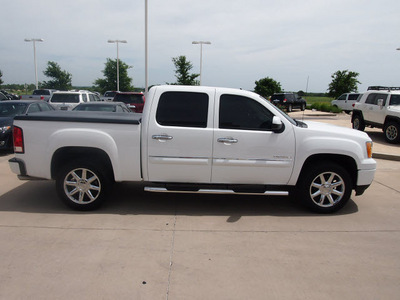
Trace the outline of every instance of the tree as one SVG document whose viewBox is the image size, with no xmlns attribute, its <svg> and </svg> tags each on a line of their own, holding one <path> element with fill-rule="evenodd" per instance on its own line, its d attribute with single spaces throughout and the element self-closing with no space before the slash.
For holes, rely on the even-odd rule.
<svg viewBox="0 0 400 300">
<path fill-rule="evenodd" d="M 67 90 L 71 89 L 72 85 L 72 75 L 66 71 L 61 70 L 60 66 L 55 62 L 51 61 L 48 61 L 47 65 L 47 69 L 43 72 L 46 77 L 53 78 L 53 80 L 41 82 L 41 86 L 50 89 Z"/>
<path fill-rule="evenodd" d="M 283 92 L 282 91 L 281 84 L 273 79 L 268 77 L 259 80 L 254 82 L 256 85 L 254 89 L 255 92 L 264 97 L 267 98 L 275 93 Z"/>
<path fill-rule="evenodd" d="M 117 59 L 113 59 L 107 58 L 104 69 L 102 72 L 105 78 L 99 78 L 94 82 L 95 88 L 103 94 L 107 91 L 112 91 L 116 90 L 117 86 Z M 132 91 L 134 88 L 132 84 L 132 78 L 128 78 L 128 69 L 133 67 L 128 65 L 124 62 L 119 59 L 119 86 L 121 91 Z"/>
<path fill-rule="evenodd" d="M 189 72 L 193 67 L 192 63 L 191 62 L 186 60 L 186 56 L 180 56 L 178 57 L 172 58 L 172 60 L 174 64 L 176 69 L 175 72 L 175 77 L 177 78 L 177 82 L 173 84 L 178 85 L 199 85 L 199 81 L 195 79 L 200 75 L 198 74 L 190 74 Z"/>
<path fill-rule="evenodd" d="M 359 73 L 346 70 L 340 71 L 340 70 L 335 72 L 335 73 L 331 75 L 332 81 L 329 85 L 328 92 L 328 96 L 336 98 L 343 94 L 344 93 L 353 92 L 357 92 L 358 87 L 356 86 L 360 83 L 357 78 L 359 75 Z"/>
</svg>

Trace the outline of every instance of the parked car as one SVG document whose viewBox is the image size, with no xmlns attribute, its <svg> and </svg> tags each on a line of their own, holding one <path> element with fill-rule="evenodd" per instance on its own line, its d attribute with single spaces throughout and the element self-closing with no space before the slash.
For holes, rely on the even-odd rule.
<svg viewBox="0 0 400 300">
<path fill-rule="evenodd" d="M 347 113 L 350 113 L 353 109 L 354 104 L 358 101 L 356 100 L 363 94 L 357 93 L 345 93 L 343 94 L 335 100 L 333 100 L 331 101 L 331 105 L 339 108 Z"/>
<path fill-rule="evenodd" d="M 145 98 L 143 93 L 137 92 L 118 92 L 113 99 L 114 102 L 123 102 L 128 105 L 128 106 L 133 112 L 142 113 L 145 101 Z"/>
<path fill-rule="evenodd" d="M 342 208 L 355 195 L 361 195 L 373 181 L 377 163 L 372 158 L 372 141 L 367 134 L 348 128 L 308 121 L 304 122 L 292 119 L 258 94 L 242 90 L 212 87 L 167 85 L 151 87 L 143 114 L 109 113 L 56 112 L 17 116 L 14 125 L 14 141 L 15 157 L 9 160 L 10 169 L 22 179 L 55 179 L 56 190 L 63 201 L 73 209 L 86 210 L 98 208 L 109 194 L 114 182 L 140 182 L 146 191 L 156 192 L 237 194 L 264 195 L 292 195 L 312 210 L 322 213 L 332 213 Z"/>
<path fill-rule="evenodd" d="M 363 131 L 366 126 L 381 128 L 383 129 L 385 140 L 389 143 L 400 143 L 400 87 L 388 87 L 374 86 L 368 88 L 368 91 L 363 94 L 361 98 L 355 103 L 352 116 L 352 124 L 353 128 Z"/>
<path fill-rule="evenodd" d="M 13 120 L 16 115 L 26 114 L 31 113 L 54 110 L 54 108 L 46 102 L 39 100 L 9 100 L 0 102 L 0 150 L 10 150 L 13 148 L 12 131 Z"/>
<path fill-rule="evenodd" d="M 22 100 L 41 100 L 48 101 L 56 90 L 52 89 L 37 89 L 33 91 L 32 95 L 21 95 L 20 98 Z"/>
<path fill-rule="evenodd" d="M 276 106 L 285 108 L 288 112 L 292 112 L 293 108 L 300 108 L 302 112 L 303 111 L 305 110 L 306 106 L 306 100 L 294 93 L 276 93 L 271 96 L 271 102 Z"/>
<path fill-rule="evenodd" d="M 71 110 L 79 104 L 81 103 L 85 103 L 89 101 L 101 101 L 99 96 L 93 93 L 88 91 L 84 91 L 80 90 L 81 91 L 62 91 L 54 92 L 52 96 L 48 102 L 56 109 L 61 110 Z"/>
<path fill-rule="evenodd" d="M 106 91 L 101 99 L 103 101 L 113 101 L 113 99 L 115 96 L 119 91 Z"/>
<path fill-rule="evenodd" d="M 73 109 L 73 111 L 88 111 L 86 112 L 93 111 L 114 112 L 119 112 L 132 113 L 132 112 L 126 104 L 122 102 L 106 102 L 100 101 L 102 102 L 89 102 L 80 104 Z"/>
<path fill-rule="evenodd" d="M 0 92 L 10 100 L 17 100 L 21 98 L 18 95 L 10 93 L 4 90 L 1 90 Z"/>
<path fill-rule="evenodd" d="M 0 101 L 9 100 L 10 100 L 8 97 L 1 92 L 0 93 Z"/>
</svg>

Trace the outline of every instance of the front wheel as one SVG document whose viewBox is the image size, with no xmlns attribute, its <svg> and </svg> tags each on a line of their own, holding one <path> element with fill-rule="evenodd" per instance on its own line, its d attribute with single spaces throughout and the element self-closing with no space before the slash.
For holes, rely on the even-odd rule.
<svg viewBox="0 0 400 300">
<path fill-rule="evenodd" d="M 399 123 L 395 122 L 387 122 L 389 123 L 385 124 L 384 129 L 385 140 L 389 143 L 399 143 L 400 141 L 400 127 Z"/>
<path fill-rule="evenodd" d="M 287 108 L 287 112 L 292 112 L 293 108 L 292 104 L 288 104 Z"/>
<path fill-rule="evenodd" d="M 99 208 L 107 196 L 110 186 L 110 180 L 108 180 L 106 172 L 100 168 L 97 167 L 89 162 L 75 162 L 75 163 L 63 166 L 56 179 L 56 188 L 59 196 L 65 204 L 74 209 L 84 211 L 93 210 Z"/>
<path fill-rule="evenodd" d="M 352 181 L 350 176 L 346 170 L 337 164 L 331 163 L 322 163 L 317 166 L 311 167 L 304 172 L 302 180 L 299 181 L 298 188 L 298 195 L 301 199 L 301 201 L 313 211 L 320 213 L 332 213 L 341 209 L 350 199 L 352 188 Z"/>
<path fill-rule="evenodd" d="M 304 104 L 301 104 L 301 111 L 304 111 L 306 108 L 306 104 L 302 103 Z"/>
</svg>

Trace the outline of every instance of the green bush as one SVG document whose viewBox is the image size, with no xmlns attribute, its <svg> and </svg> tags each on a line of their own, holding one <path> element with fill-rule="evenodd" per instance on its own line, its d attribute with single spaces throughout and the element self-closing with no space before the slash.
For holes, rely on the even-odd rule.
<svg viewBox="0 0 400 300">
<path fill-rule="evenodd" d="M 341 109 L 337 107 L 332 106 L 330 103 L 322 102 L 315 102 L 309 107 L 312 109 L 313 109 L 324 112 L 328 112 L 339 113 L 341 112 Z"/>
</svg>

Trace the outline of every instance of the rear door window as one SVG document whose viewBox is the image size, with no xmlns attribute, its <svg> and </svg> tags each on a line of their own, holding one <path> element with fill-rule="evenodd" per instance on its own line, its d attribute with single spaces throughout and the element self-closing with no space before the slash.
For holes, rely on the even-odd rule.
<svg viewBox="0 0 400 300">
<path fill-rule="evenodd" d="M 207 118 L 208 114 L 209 98 L 207 94 L 194 92 L 164 92 L 160 98 L 156 114 L 156 120 L 158 124 L 165 126 L 194 127 L 207 128 Z"/>
</svg>

